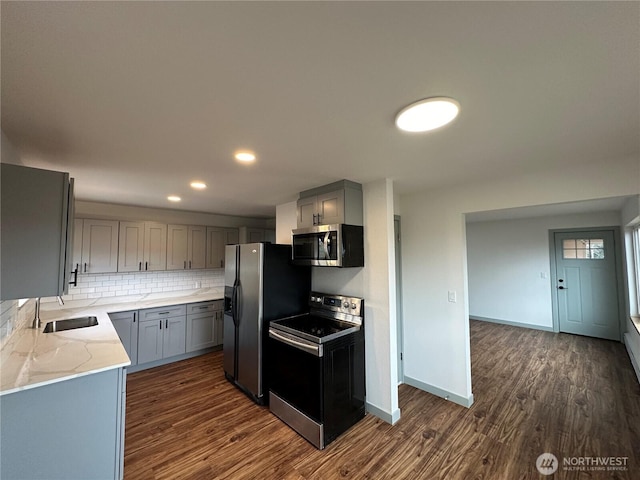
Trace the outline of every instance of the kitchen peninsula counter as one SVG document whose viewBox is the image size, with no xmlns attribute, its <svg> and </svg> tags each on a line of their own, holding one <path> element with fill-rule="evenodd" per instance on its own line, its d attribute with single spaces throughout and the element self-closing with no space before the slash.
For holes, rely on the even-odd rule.
<svg viewBox="0 0 640 480">
<path fill-rule="evenodd" d="M 42 303 L 40 315 L 42 322 L 41 329 L 33 329 L 28 326 L 15 331 L 0 352 L 0 395 L 4 395 L 83 376 L 128 366 L 131 362 L 109 317 L 109 313 L 181 304 L 218 300 L 223 298 L 223 290 L 219 288 L 206 288 L 195 290 L 170 292 L 128 296 L 69 301 L 63 307 L 55 303 Z M 96 326 L 49 333 L 42 333 L 47 322 L 94 315 L 99 322 Z"/>
</svg>

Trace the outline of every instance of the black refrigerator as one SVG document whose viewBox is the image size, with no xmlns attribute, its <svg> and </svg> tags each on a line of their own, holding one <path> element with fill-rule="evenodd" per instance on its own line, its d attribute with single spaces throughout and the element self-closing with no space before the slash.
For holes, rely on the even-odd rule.
<svg viewBox="0 0 640 480">
<path fill-rule="evenodd" d="M 291 264 L 291 246 L 266 243 L 250 243 L 252 244 L 228 245 L 225 251 L 225 285 L 224 308 L 223 353 L 223 366 L 226 378 L 238 387 L 257 403 L 263 405 L 268 401 L 268 383 L 264 366 L 268 357 L 268 327 L 271 320 L 307 312 L 308 297 L 311 287 L 311 267 L 296 266 Z"/>
</svg>

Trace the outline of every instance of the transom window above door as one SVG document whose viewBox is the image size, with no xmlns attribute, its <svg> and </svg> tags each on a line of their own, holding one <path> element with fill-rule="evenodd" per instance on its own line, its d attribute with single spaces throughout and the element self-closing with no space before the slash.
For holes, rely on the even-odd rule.
<svg viewBox="0 0 640 480">
<path fill-rule="evenodd" d="M 565 239 L 563 242 L 563 259 L 605 259 L 604 243 L 604 239 Z"/>
</svg>

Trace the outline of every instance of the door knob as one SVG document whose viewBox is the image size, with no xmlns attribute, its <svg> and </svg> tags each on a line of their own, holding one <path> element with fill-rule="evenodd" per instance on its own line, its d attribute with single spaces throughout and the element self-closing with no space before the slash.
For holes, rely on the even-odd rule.
<svg viewBox="0 0 640 480">
<path fill-rule="evenodd" d="M 558 289 L 565 289 L 567 288 L 563 286 L 559 286 Z"/>
</svg>

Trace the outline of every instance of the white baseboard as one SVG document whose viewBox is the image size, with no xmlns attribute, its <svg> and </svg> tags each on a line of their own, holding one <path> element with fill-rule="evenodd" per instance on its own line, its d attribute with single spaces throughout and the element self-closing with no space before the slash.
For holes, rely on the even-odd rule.
<svg viewBox="0 0 640 480">
<path fill-rule="evenodd" d="M 396 409 L 394 412 L 390 413 L 366 401 L 366 411 L 372 414 L 386 422 L 393 425 L 400 419 L 401 414 L 400 409 Z"/>
<path fill-rule="evenodd" d="M 469 318 L 471 320 L 475 320 L 488 322 L 493 323 L 519 327 L 534 329 L 551 332 L 554 332 L 553 327 L 549 327 L 531 324 L 515 322 L 506 320 L 496 319 L 486 317 L 474 316 L 470 315 Z"/>
<path fill-rule="evenodd" d="M 473 394 L 468 397 L 462 396 L 420 381 L 412 378 L 405 375 L 404 379 L 406 384 L 453 402 L 460 405 L 468 408 L 474 403 Z"/>
</svg>

